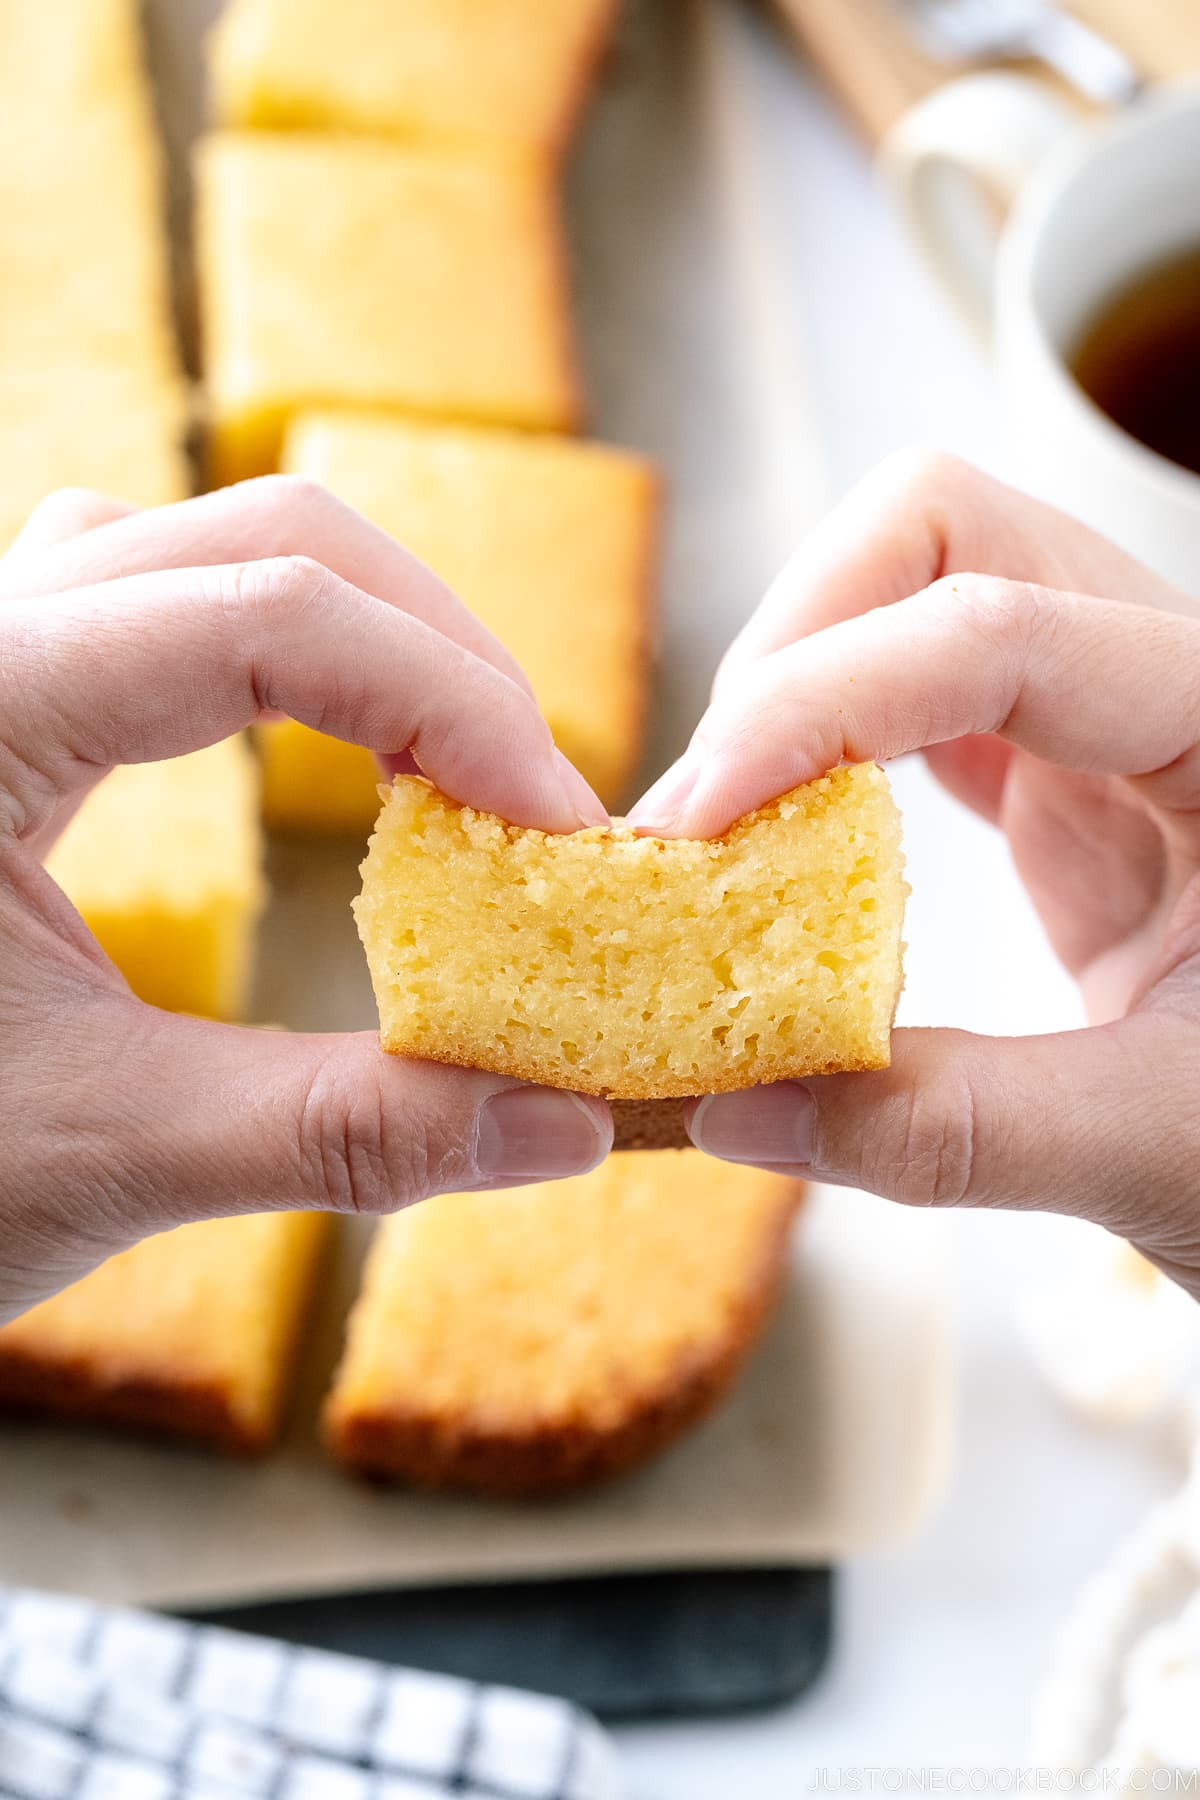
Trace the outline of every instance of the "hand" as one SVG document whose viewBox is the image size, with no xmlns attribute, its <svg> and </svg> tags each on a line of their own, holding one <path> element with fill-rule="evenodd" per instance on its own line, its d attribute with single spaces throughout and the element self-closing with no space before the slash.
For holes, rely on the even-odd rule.
<svg viewBox="0 0 1200 1800">
<path fill-rule="evenodd" d="M 702 1100 L 691 1109 L 690 1134 L 700 1147 L 727 1158 L 803 1170 L 913 1204 L 1037 1208 L 1086 1215 L 1128 1238 L 1200 1298 L 1200 627 L 1184 595 L 1081 526 L 947 458 L 890 462 L 845 502 L 793 560 L 723 663 L 712 703 L 686 755 L 630 814 L 642 828 L 703 837 L 722 831 L 740 814 L 836 764 L 921 750 L 948 789 L 1001 828 L 1058 955 L 1083 986 L 1093 1029 L 997 1041 L 950 1030 L 897 1031 L 890 1070 L 828 1077 Z"/>
<path fill-rule="evenodd" d="M 47 501 L 0 564 L 0 1112 L 0 1321 L 142 1236 L 192 1219 L 281 1208 L 382 1212 L 438 1192 L 578 1173 L 600 1161 L 611 1145 L 611 1117 L 602 1103 L 473 1072 L 395 1059 L 380 1052 L 375 1034 L 283 1036 L 168 1015 L 137 1002 L 38 860 L 87 791 L 116 763 L 173 757 L 230 735 L 271 709 L 397 758 L 407 751 L 447 793 L 521 823 L 566 832 L 608 816 L 582 780 L 555 750 L 521 673 L 499 646 L 424 566 L 320 489 L 288 478 L 271 478 L 142 514 L 92 495 L 68 493 Z"/>
</svg>

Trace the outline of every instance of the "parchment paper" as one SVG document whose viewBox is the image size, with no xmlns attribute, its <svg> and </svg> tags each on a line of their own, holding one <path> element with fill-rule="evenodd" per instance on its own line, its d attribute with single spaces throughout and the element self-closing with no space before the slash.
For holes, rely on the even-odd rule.
<svg viewBox="0 0 1200 1800">
<path fill-rule="evenodd" d="M 338 1345 L 341 1309 L 352 1287 L 356 1245 L 347 1240 L 337 1282 L 313 1334 L 297 1414 L 282 1449 L 258 1465 L 226 1462 L 197 1451 L 47 1427 L 10 1425 L 0 1435 L 0 1578 L 134 1602 L 183 1605 L 404 1584 L 603 1569 L 820 1560 L 888 1541 L 912 1527 L 935 1492 L 945 1463 L 949 1410 L 943 1286 L 929 1231 L 938 1221 L 907 1216 L 863 1195 L 816 1190 L 797 1228 L 792 1279 L 771 1330 L 732 1400 L 702 1428 L 641 1473 L 566 1501 L 518 1505 L 376 1488 L 350 1479 L 324 1460 L 315 1442 L 312 1413 Z"/>
<path fill-rule="evenodd" d="M 827 1559 L 889 1540 L 912 1527 L 936 1491 L 947 1453 L 950 1399 L 939 1223 L 847 1192 L 815 1190 L 798 1224 L 791 1281 L 771 1330 L 735 1396 L 711 1422 L 645 1472 L 566 1502 L 516 1507 L 365 1487 L 334 1470 L 317 1449 L 313 1418 L 337 1351 L 363 1245 L 362 1230 L 346 1229 L 307 1351 L 293 1422 L 281 1451 L 259 1464 L 225 1463 L 196 1451 L 29 1425 L 0 1429 L 0 1577 L 133 1602 L 194 1604 L 373 1586 L 651 1566 Z M 794 300 L 775 278 L 773 246 L 786 224 L 775 216 L 754 107 L 756 28 L 720 0 L 635 0 L 569 182 L 576 302 L 596 434 L 651 450 L 665 462 L 670 485 L 658 682 L 646 773 L 676 754 L 702 707 L 714 664 L 784 554 L 826 499 L 793 318 Z M 301 1029 L 372 1026 L 370 987 L 349 914 L 359 848 L 280 841 L 270 849 L 274 897 L 262 944 L 256 1015 Z M 151 40 L 176 162 L 176 217 L 187 217 L 180 159 L 199 119 L 198 40 L 212 0 L 155 0 Z"/>
</svg>

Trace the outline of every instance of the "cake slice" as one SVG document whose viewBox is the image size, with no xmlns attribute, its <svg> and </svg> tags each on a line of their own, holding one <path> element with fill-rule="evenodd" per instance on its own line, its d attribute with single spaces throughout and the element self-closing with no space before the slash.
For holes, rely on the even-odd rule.
<svg viewBox="0 0 1200 1800">
<path fill-rule="evenodd" d="M 522 664 L 558 743 L 609 805 L 621 798 L 640 755 L 659 500 L 656 474 L 645 458 L 596 444 L 491 429 L 434 426 L 357 414 L 303 415 L 288 432 L 283 467 L 321 482 L 400 541 L 437 572 Z M 274 827 L 357 831 L 365 835 L 378 813 L 378 766 L 370 752 L 319 735 L 287 720 L 261 728 L 265 818 Z"/>
<path fill-rule="evenodd" d="M 786 1267 L 788 1233 L 801 1188 L 788 1180 L 713 1161 L 692 1150 L 622 1155 L 584 1177 L 494 1194 L 459 1194 L 440 1197 L 383 1221 L 374 1243 L 325 1418 L 328 1443 L 339 1459 L 369 1474 L 506 1495 L 546 1493 L 616 1474 L 653 1455 L 711 1407 L 733 1381 L 768 1314 Z"/>
<path fill-rule="evenodd" d="M 235 738 L 171 761 L 125 766 L 113 770 L 87 798 L 48 857 L 46 867 L 73 902 L 103 948 L 142 999 L 165 1009 L 229 1019 L 245 1016 L 255 926 L 264 901 L 256 767 L 245 740 Z"/>
<path fill-rule="evenodd" d="M 0 85 L 5 113 L 25 105 L 31 114 L 44 108 L 52 111 L 54 123 L 61 127 L 68 109 L 76 109 L 102 99 L 126 99 L 131 93 L 144 94 L 146 86 L 137 0 L 12 0 L 0 0 Z"/>
<path fill-rule="evenodd" d="M 111 0 L 60 0 L 34 5 L 28 0 L 0 0 L 0 236 L 4 245 L 4 279 L 0 287 L 0 367 L 9 372 L 35 372 L 87 365 L 138 371 L 172 381 L 179 379 L 170 294 L 162 158 L 147 80 L 138 51 L 134 8 Z"/>
<path fill-rule="evenodd" d="M 386 1050 L 620 1099 L 649 1100 L 716 1092 L 822 1072 L 886 1067 L 901 978 L 903 883 L 899 817 L 885 777 L 875 764 L 839 768 L 740 820 L 721 838 L 706 842 L 640 837 L 621 825 L 552 837 L 455 804 L 417 777 L 396 777 L 371 838 L 355 913 L 371 972 Z"/>
<path fill-rule="evenodd" d="M 113 1258 L 77 1283 L 0 1329 L 0 1408 L 200 1439 L 227 1449 L 246 1452 L 263 1449 L 274 1437 L 286 1397 L 301 1324 L 331 1220 L 320 1213 L 279 1213 L 207 1221 L 147 1239 Z"/>
<path fill-rule="evenodd" d="M 210 408 L 213 479 L 231 481 L 275 468 L 286 421 L 297 409 L 338 403 L 552 429 L 573 425 L 577 406 L 557 191 L 546 160 L 515 148 L 495 147 L 485 156 L 420 150 L 377 139 L 295 133 L 229 133 L 208 138 L 198 158 L 198 254 Z"/>
<path fill-rule="evenodd" d="M 256 726 L 254 733 L 261 764 L 263 821 L 270 830 L 290 833 L 351 836 L 362 842 L 379 810 L 380 767 L 374 754 L 363 747 L 332 738 L 290 719 L 283 719 Z"/>
<path fill-rule="evenodd" d="M 146 505 L 184 496 L 190 487 L 184 449 L 187 403 L 175 345 L 163 200 L 162 159 L 142 51 L 136 0 L 0 0 L 0 237 L 4 246 L 4 278 L 0 286 L 0 551 L 7 546 L 35 505 L 56 486 L 90 485 Z"/>
<path fill-rule="evenodd" d="M 232 0 L 210 40 L 211 87 L 218 120 L 234 127 L 323 129 L 459 139 L 519 139 L 555 152 L 565 145 L 616 11 L 615 0 L 411 0 L 381 12 L 378 0 Z"/>
<path fill-rule="evenodd" d="M 52 490 L 66 486 L 90 487 L 148 507 L 185 498 L 191 487 L 184 445 L 188 415 L 182 384 L 141 372 L 100 366 L 62 367 L 49 372 L 13 372 L 0 367 L 0 552 L 9 545 L 35 506 Z"/>
</svg>

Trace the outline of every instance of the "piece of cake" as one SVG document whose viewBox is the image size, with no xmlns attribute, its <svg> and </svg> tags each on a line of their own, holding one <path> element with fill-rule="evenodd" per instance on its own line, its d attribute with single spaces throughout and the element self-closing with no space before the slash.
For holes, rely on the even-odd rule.
<svg viewBox="0 0 1200 1800">
<path fill-rule="evenodd" d="M 459 139 L 510 139 L 561 150 L 575 120 L 616 11 L 616 0 L 413 0 L 381 10 L 378 0 L 232 0 L 210 40 L 210 77 L 216 114 L 221 123 L 241 127 L 323 129 Z"/>
<path fill-rule="evenodd" d="M 363 415 L 329 413 L 303 416 L 288 431 L 283 467 L 321 482 L 404 544 L 440 575 L 520 662 L 560 746 L 609 805 L 621 799 L 639 758 L 645 697 L 659 488 L 652 466 L 641 457 L 595 444 L 480 428 L 437 427 Z M 265 818 L 272 827 L 367 832 L 379 811 L 377 763 L 370 753 L 286 721 L 261 727 Z"/>
<path fill-rule="evenodd" d="M 56 486 L 91 485 L 146 505 L 184 496 L 190 485 L 184 450 L 187 404 L 174 338 L 163 200 L 163 168 L 134 0 L 0 0 L 0 235 L 4 244 L 4 279 L 0 287 L 0 551 L 8 544 L 34 506 Z"/>
<path fill-rule="evenodd" d="M 459 806 L 417 777 L 396 777 L 370 842 L 355 914 L 371 972 L 386 1050 L 620 1099 L 647 1100 L 710 1093 L 822 1072 L 887 1066 L 900 981 L 904 897 L 899 818 L 885 776 L 874 763 L 838 768 L 739 821 L 722 837 L 706 842 L 640 837 L 621 825 L 554 837 Z"/>
<path fill-rule="evenodd" d="M 578 414 L 557 188 L 545 158 L 500 146 L 483 155 L 426 152 L 375 139 L 305 134 L 229 133 L 208 138 L 198 155 L 198 252 L 210 411 L 212 472 L 216 481 L 230 481 L 275 468 L 286 419 L 299 408 L 338 403 L 552 429 L 570 428 Z"/>
<path fill-rule="evenodd" d="M 261 765 L 263 820 L 269 829 L 292 833 L 310 833 L 352 836 L 361 840 L 369 831 L 379 809 L 380 767 L 374 754 L 360 746 L 333 739 L 290 719 L 256 725 L 255 734 Z"/>
<path fill-rule="evenodd" d="M 183 385 L 137 372 L 92 366 L 34 373 L 0 370 L 0 552 L 12 541 L 34 507 L 52 490 L 66 486 L 86 486 L 147 507 L 185 498 L 191 487 L 185 448 L 187 405 Z"/>
<path fill-rule="evenodd" d="M 178 378 L 163 204 L 163 166 L 147 79 L 140 63 L 132 6 L 88 0 L 33 5 L 27 0 L 0 0 L 0 233 L 4 246 L 4 279 L 0 287 L 0 369 L 33 373 L 89 364 Z"/>
<path fill-rule="evenodd" d="M 31 114 L 45 107 L 56 109 L 60 125 L 67 109 L 143 91 L 145 83 L 138 0 L 23 0 L 0 0 L 0 90 L 6 115 L 12 108 L 26 106 Z"/>
<path fill-rule="evenodd" d="M 161 1008 L 229 1019 L 245 1016 L 255 926 L 265 898 L 261 864 L 257 771 L 252 753 L 243 739 L 234 738 L 171 761 L 124 766 L 113 770 L 88 797 L 47 858 L 47 868 L 73 902 L 103 948 L 141 998 Z"/>
<path fill-rule="evenodd" d="M 0 1329 L 0 1408 L 197 1438 L 237 1452 L 261 1450 L 273 1439 L 285 1401 L 301 1324 L 331 1220 L 324 1214 L 299 1212 L 205 1221 L 145 1240 L 115 1257 L 77 1283 Z"/>
<path fill-rule="evenodd" d="M 445 1195 L 385 1220 L 379 1228 L 326 1414 L 326 1438 L 338 1458 L 370 1474 L 513 1495 L 555 1491 L 616 1474 L 654 1454 L 713 1405 L 727 1389 L 760 1331 L 786 1267 L 788 1232 L 800 1190 L 792 1181 L 710 1160 L 694 1150 L 618 1156 L 584 1177 L 493 1194 Z"/>
</svg>

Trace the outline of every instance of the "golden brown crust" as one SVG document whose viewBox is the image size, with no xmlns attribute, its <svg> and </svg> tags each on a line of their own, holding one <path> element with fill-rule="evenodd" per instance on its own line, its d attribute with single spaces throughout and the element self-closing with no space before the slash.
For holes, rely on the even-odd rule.
<svg viewBox="0 0 1200 1800">
<path fill-rule="evenodd" d="M 609 1100 L 646 1101 L 682 1100 L 696 1097 L 694 1083 L 657 1081 L 652 1086 L 631 1078 L 618 1088 L 589 1079 L 586 1072 L 576 1067 L 563 1071 L 556 1061 L 507 1056 L 498 1050 L 488 1055 L 486 1067 L 489 1072 L 541 1085 L 559 1087 Z M 833 1073 L 862 1072 L 889 1067 L 888 1056 L 878 1058 L 832 1059 L 815 1064 L 807 1060 L 761 1059 L 751 1082 L 738 1075 L 706 1082 L 705 1093 L 741 1091 L 748 1087 Z M 386 1052 L 457 1067 L 474 1068 L 481 1066 L 475 1053 L 441 1043 L 433 1045 L 423 1042 L 418 1046 L 381 1034 L 381 1045 Z"/>
<path fill-rule="evenodd" d="M 467 1489 L 500 1498 L 547 1497 L 615 1477 L 648 1460 L 715 1407 L 734 1382 L 766 1323 L 786 1275 L 789 1234 L 804 1188 L 795 1182 L 791 1206 L 782 1206 L 728 1327 L 708 1345 L 695 1347 L 658 1389 L 631 1395 L 627 1411 L 617 1422 L 596 1427 L 583 1418 L 552 1427 L 533 1422 L 528 1431 L 498 1430 L 480 1416 L 436 1417 L 399 1404 L 366 1412 L 327 1403 L 324 1419 L 324 1440 L 335 1458 L 368 1477 L 402 1481 L 421 1487 Z"/>
<path fill-rule="evenodd" d="M 268 1448 L 271 1433 L 252 1430 L 233 1412 L 229 1394 L 216 1383 L 167 1373 L 107 1380 L 96 1364 L 83 1356 L 53 1365 L 12 1345 L 0 1347 L 0 1410 L 44 1419 L 113 1425 L 148 1434 L 194 1440 L 234 1454 L 257 1454 Z"/>
</svg>

